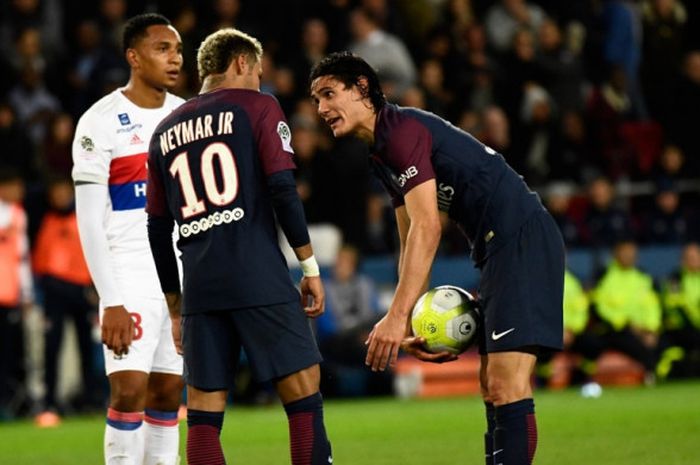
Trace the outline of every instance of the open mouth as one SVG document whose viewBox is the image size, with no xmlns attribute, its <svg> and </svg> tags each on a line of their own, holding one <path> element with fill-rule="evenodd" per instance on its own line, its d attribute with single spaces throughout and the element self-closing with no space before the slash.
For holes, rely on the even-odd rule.
<svg viewBox="0 0 700 465">
<path fill-rule="evenodd" d="M 177 79 L 179 76 L 180 72 L 176 70 L 174 71 L 168 71 L 167 74 L 170 77 L 174 79 Z"/>
<path fill-rule="evenodd" d="M 340 122 L 341 118 L 339 117 L 333 117 L 335 118 L 330 118 L 326 120 L 327 124 L 332 128 L 336 123 Z"/>
</svg>

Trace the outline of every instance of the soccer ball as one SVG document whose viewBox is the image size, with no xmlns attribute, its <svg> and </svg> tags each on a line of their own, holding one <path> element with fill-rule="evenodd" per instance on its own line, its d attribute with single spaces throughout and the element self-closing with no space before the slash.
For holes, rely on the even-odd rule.
<svg viewBox="0 0 700 465">
<path fill-rule="evenodd" d="M 426 349 L 434 353 L 445 351 L 455 354 L 460 354 L 469 348 L 476 339 L 479 317 L 479 312 L 474 297 L 464 290 L 455 286 L 445 285 L 431 289 L 419 298 L 413 309 L 411 323 L 414 335 L 424 337 Z"/>
</svg>

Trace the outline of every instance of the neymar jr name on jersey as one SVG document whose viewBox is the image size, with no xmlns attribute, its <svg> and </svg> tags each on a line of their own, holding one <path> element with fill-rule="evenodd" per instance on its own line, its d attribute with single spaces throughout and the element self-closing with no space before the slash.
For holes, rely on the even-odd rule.
<svg viewBox="0 0 700 465">
<path fill-rule="evenodd" d="M 160 144 L 163 157 L 169 152 L 178 148 L 179 146 L 210 137 L 215 136 L 212 126 L 214 119 L 213 114 L 208 114 L 180 122 L 163 132 L 160 136 Z M 224 135 L 233 133 L 233 125 L 234 113 L 230 111 L 218 112 L 216 136 Z"/>
</svg>

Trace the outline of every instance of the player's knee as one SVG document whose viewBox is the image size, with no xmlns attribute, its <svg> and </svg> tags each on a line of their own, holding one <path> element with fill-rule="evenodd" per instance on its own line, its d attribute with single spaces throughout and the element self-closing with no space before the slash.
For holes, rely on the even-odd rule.
<svg viewBox="0 0 700 465">
<path fill-rule="evenodd" d="M 486 389 L 488 400 L 496 405 L 502 405 L 514 402 L 526 398 L 531 397 L 531 388 L 528 380 L 521 380 L 516 377 L 508 376 L 504 377 L 491 375 L 487 380 Z"/>
<path fill-rule="evenodd" d="M 140 385 L 125 385 L 113 386 L 110 398 L 111 407 L 122 412 L 131 412 L 143 410 L 145 404 L 146 392 Z"/>
</svg>

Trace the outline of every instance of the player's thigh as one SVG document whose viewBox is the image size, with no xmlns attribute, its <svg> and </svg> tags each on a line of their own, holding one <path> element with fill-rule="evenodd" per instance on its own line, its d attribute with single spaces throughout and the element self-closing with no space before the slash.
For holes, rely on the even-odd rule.
<svg viewBox="0 0 700 465">
<path fill-rule="evenodd" d="M 105 368 L 108 375 L 120 371 L 141 371 L 149 374 L 153 366 L 154 356 L 161 337 L 163 314 L 163 303 L 162 299 L 125 295 L 123 304 L 134 320 L 134 335 L 128 354 L 118 356 L 103 344 L 103 351 L 105 358 Z M 100 305 L 100 322 L 104 313 L 104 307 Z"/>
<path fill-rule="evenodd" d="M 562 320 L 564 261 L 564 251 L 560 233 L 551 217 L 544 211 L 533 214 L 514 237 L 486 261 L 482 269 L 479 293 L 483 317 L 480 345 L 481 354 L 517 350 L 522 347 L 534 346 L 558 350 L 562 348 L 563 328 Z"/>
<path fill-rule="evenodd" d="M 186 384 L 202 391 L 218 391 L 227 389 L 232 381 L 238 365 L 241 345 L 231 315 L 233 311 L 213 311 L 182 316 L 182 339 L 184 370 L 183 374 Z"/>
<path fill-rule="evenodd" d="M 182 356 L 178 354 L 172 336 L 172 325 L 166 301 L 162 299 L 161 306 L 161 316 L 158 322 L 159 332 L 159 338 L 154 352 L 151 372 L 164 374 L 181 376 L 183 371 L 183 361 Z"/>
<path fill-rule="evenodd" d="M 267 306 L 234 310 L 232 314 L 238 334 L 249 361 L 254 376 L 259 381 L 277 380 L 320 363 L 322 358 L 315 341 L 310 324 L 299 301 L 295 301 Z"/>
<path fill-rule="evenodd" d="M 146 403 L 147 408 L 160 411 L 170 411 L 177 410 L 182 401 L 182 393 L 184 386 L 183 379 L 180 374 L 172 374 L 155 372 L 151 372 L 149 376 Z"/>
<path fill-rule="evenodd" d="M 486 371 L 486 390 L 492 401 L 498 405 L 532 397 L 532 391 L 530 379 L 536 362 L 536 355 L 521 351 L 509 351 L 507 352 L 490 353 L 486 356 L 488 360 Z"/>
</svg>

